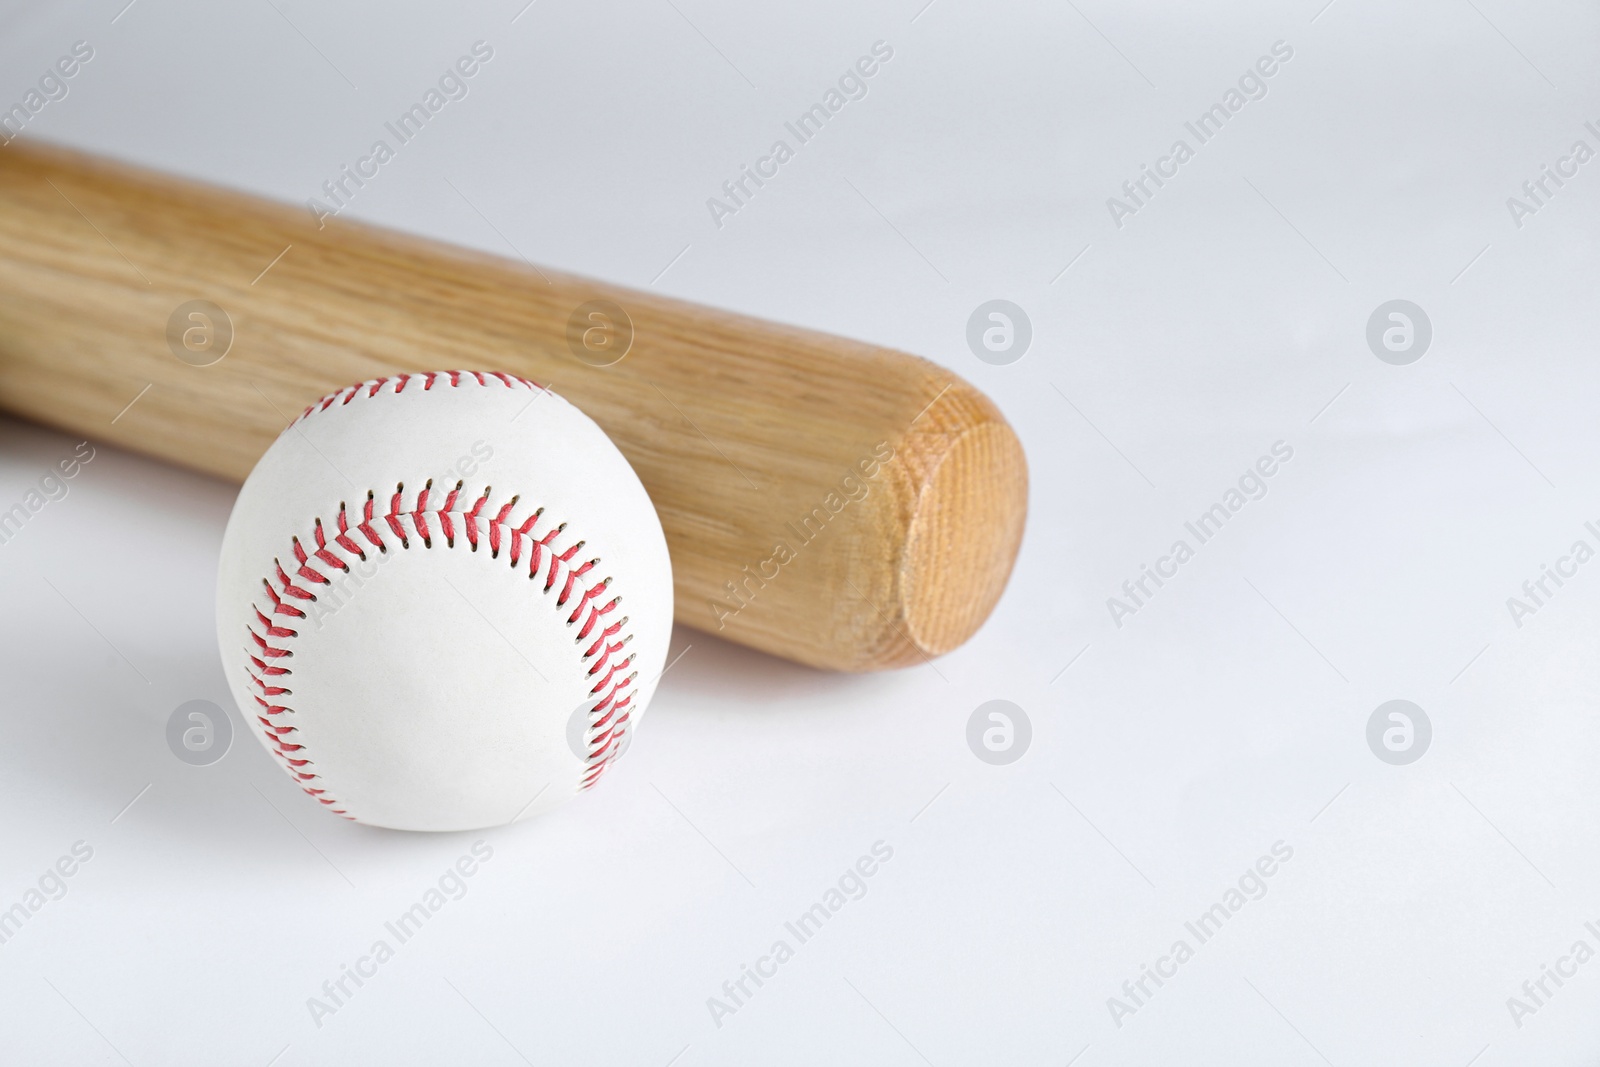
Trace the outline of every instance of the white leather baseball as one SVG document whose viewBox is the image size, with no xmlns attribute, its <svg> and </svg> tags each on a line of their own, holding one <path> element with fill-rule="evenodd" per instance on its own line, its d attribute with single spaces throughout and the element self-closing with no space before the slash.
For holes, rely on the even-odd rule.
<svg viewBox="0 0 1600 1067">
<path fill-rule="evenodd" d="M 240 491 L 223 540 L 217 595 L 218 638 L 228 682 L 245 719 L 273 755 L 321 806 L 362 823 L 409 830 L 457 830 L 499 825 L 549 810 L 594 783 L 628 743 L 663 668 L 673 611 L 671 566 L 658 517 L 634 470 L 597 425 L 568 402 L 531 382 L 501 374 L 438 371 L 370 381 L 325 397 L 289 426 L 263 456 Z"/>
</svg>

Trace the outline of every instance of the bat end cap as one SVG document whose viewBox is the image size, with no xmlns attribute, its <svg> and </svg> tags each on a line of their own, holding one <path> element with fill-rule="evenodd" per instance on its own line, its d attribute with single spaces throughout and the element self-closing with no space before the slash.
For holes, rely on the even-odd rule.
<svg viewBox="0 0 1600 1067">
<path fill-rule="evenodd" d="M 1011 427 L 994 411 L 993 416 L 945 440 L 917 496 L 910 522 L 899 584 L 902 616 L 911 647 L 902 654 L 908 663 L 950 652 L 968 640 L 985 622 L 1004 591 L 1020 547 L 1027 509 L 1027 464 L 1021 444 Z"/>
</svg>

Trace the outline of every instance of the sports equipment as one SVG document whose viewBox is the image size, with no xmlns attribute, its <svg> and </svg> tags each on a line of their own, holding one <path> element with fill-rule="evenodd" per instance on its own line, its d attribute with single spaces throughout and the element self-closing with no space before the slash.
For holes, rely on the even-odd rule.
<svg viewBox="0 0 1600 1067">
<path fill-rule="evenodd" d="M 626 746 L 662 671 L 672 620 L 672 575 L 664 536 L 648 495 L 626 460 L 592 420 L 549 389 L 503 373 L 433 372 L 373 380 L 329 394 L 281 432 L 244 483 L 224 536 L 217 592 L 217 635 L 230 688 L 255 734 L 322 807 L 362 823 L 408 830 L 458 830 L 498 825 L 545 811 L 595 783 Z"/>
<path fill-rule="evenodd" d="M 944 368 L 900 352 L 612 286 L 334 218 L 321 227 L 308 211 L 157 175 L 19 139 L 0 151 L 0 406 L 29 418 L 240 480 L 295 410 L 349 381 L 437 367 L 443 352 L 470 353 L 472 365 L 549 383 L 598 421 L 632 464 L 656 503 L 673 557 L 679 621 L 775 654 L 830 669 L 867 670 L 916 664 L 958 647 L 984 622 L 1003 591 L 1020 543 L 1027 501 L 1026 463 L 1016 435 L 986 396 Z M 966 308 L 950 309 L 951 350 L 968 359 L 962 337 Z M 796 557 L 779 563 L 781 541 Z"/>
</svg>

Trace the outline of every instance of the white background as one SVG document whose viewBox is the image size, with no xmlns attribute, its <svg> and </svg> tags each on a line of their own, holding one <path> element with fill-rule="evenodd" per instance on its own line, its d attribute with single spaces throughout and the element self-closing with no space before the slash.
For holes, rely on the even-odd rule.
<svg viewBox="0 0 1600 1067">
<path fill-rule="evenodd" d="M 992 395 L 1022 436 L 1031 464 L 1030 522 L 1011 586 L 982 632 L 936 664 L 870 677 L 823 675 L 685 630 L 637 745 L 602 787 L 543 820 L 477 835 L 404 835 L 351 825 L 317 811 L 243 732 L 222 762 L 195 769 L 168 752 L 163 725 L 183 700 L 228 701 L 211 630 L 213 574 L 232 487 L 107 448 L 0 553 L 2 909 L 81 839 L 94 856 L 0 953 L 0 1060 L 23 1063 L 1081 1064 L 1594 1064 L 1600 961 L 1591 962 L 1518 1027 L 1506 1003 L 1600 920 L 1599 563 L 1591 563 L 1518 628 L 1505 603 L 1600 518 L 1595 228 L 1600 162 L 1591 162 L 1518 228 L 1505 202 L 1600 121 L 1600 12 L 1582 3 L 1456 0 L 1190 4 L 827 2 L 776 7 L 693 0 L 466 5 L 98 0 L 0 8 L 0 102 L 7 106 L 80 38 L 97 55 L 25 133 L 297 203 L 314 194 L 480 38 L 495 58 L 353 202 L 353 216 L 640 287 L 893 346 L 938 360 Z M 705 202 L 880 39 L 895 57 L 737 216 L 714 225 Z M 1105 602 L 1280 439 L 1295 456 L 1138 614 L 1115 626 Z M 316 1026 L 306 1004 L 480 837 L 495 851 L 470 884 L 335 1014 Z M 1116 227 L 1105 203 L 1281 39 L 1294 57 L 1138 214 Z M 715 1025 L 706 1003 L 880 839 L 894 858 L 738 1012 Z M 1138 1012 L 1116 1024 L 1107 1004 L 1279 840 L 1294 858 Z M 79 440 L 10 422 L 0 426 L 0 509 L 12 504 Z M 967 316 L 993 297 L 1021 304 L 1035 335 L 1020 362 L 990 367 L 966 348 Z M 1368 315 L 1395 297 L 1425 308 L 1435 337 L 1420 362 L 1389 366 L 1366 346 Z M 1367 748 L 1368 716 L 1396 697 L 1424 707 L 1435 737 L 1420 762 L 1391 767 Z M 967 748 L 968 716 L 996 697 L 1026 709 L 1034 740 L 1018 763 L 990 767 Z"/>
</svg>

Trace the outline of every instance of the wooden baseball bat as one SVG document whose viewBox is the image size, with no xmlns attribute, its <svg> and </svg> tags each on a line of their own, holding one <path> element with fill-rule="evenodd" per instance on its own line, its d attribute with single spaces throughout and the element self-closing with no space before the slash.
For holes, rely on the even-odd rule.
<svg viewBox="0 0 1600 1067">
<path fill-rule="evenodd" d="M 677 621 L 777 655 L 823 668 L 861 671 L 913 664 L 956 648 L 982 624 L 1004 588 L 1020 542 L 1026 510 L 1026 463 L 1016 436 L 992 403 L 969 384 L 927 361 L 892 350 L 560 274 L 527 264 L 353 223 L 51 147 L 16 142 L 0 150 L 0 406 L 17 414 L 239 481 L 291 418 L 320 396 L 356 381 L 410 371 L 465 369 L 511 373 L 551 386 L 595 419 L 631 461 L 660 513 L 674 563 Z"/>
</svg>

